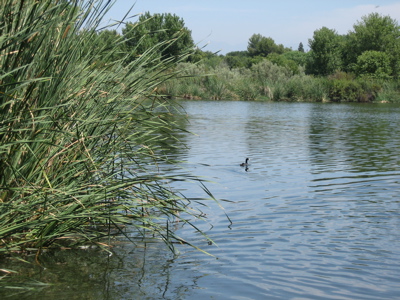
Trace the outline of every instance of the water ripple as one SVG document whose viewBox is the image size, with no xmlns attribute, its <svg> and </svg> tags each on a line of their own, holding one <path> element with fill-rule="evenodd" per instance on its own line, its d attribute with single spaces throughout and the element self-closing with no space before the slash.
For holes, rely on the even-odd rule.
<svg viewBox="0 0 400 300">
<path fill-rule="evenodd" d="M 202 134 L 188 139 L 191 148 L 186 155 L 197 166 L 196 171 L 215 180 L 217 184 L 210 187 L 216 196 L 232 201 L 223 204 L 234 224 L 228 222 L 211 206 L 209 214 L 214 227 L 208 233 L 219 246 L 207 249 L 219 259 L 206 259 L 191 252 L 176 261 L 176 267 L 193 260 L 201 263 L 192 269 L 207 275 L 196 283 L 205 289 L 192 291 L 190 299 L 216 298 L 221 299 L 396 299 L 400 293 L 399 279 L 400 261 L 400 211 L 399 190 L 400 175 L 399 106 L 393 113 L 377 114 L 358 106 L 326 106 L 318 104 L 229 104 L 219 103 L 225 118 L 215 109 L 204 118 L 196 103 L 188 103 L 188 112 L 194 114 L 190 130 Z M 371 127 L 364 125 L 371 121 L 371 112 L 376 126 L 382 122 L 391 129 L 371 132 Z M 245 171 L 237 166 L 248 155 L 252 165 Z M 198 239 L 182 228 L 182 235 Z M 199 164 L 208 161 L 207 167 Z"/>
</svg>

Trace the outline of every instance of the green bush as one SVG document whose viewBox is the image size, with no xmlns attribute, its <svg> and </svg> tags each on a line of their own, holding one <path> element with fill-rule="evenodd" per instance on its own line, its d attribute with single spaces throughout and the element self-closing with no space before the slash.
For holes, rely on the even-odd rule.
<svg viewBox="0 0 400 300">
<path fill-rule="evenodd" d="M 253 77 L 260 82 L 267 81 L 272 83 L 284 81 L 292 76 L 292 72 L 288 69 L 286 67 L 282 67 L 275 64 L 268 60 L 265 59 L 260 62 L 252 66 L 250 70 Z"/>
<path fill-rule="evenodd" d="M 357 74 L 360 75 L 368 76 L 372 78 L 383 79 L 389 79 L 392 73 L 392 70 L 390 66 L 390 57 L 386 53 L 378 51 L 364 51 L 357 59 L 357 64 L 356 66 Z"/>
<path fill-rule="evenodd" d="M 332 79 L 329 83 L 329 97 L 331 101 L 339 102 L 343 101 L 348 102 L 356 102 L 362 92 L 361 86 L 358 82 L 344 79 Z"/>
<path fill-rule="evenodd" d="M 238 82 L 235 86 L 234 90 L 237 95 L 238 95 L 240 100 L 250 100 L 248 101 L 256 100 L 260 95 L 258 87 L 254 84 L 251 79 L 247 78 Z"/>
<path fill-rule="evenodd" d="M 340 102 L 342 101 L 347 102 L 370 102 L 374 101 L 378 93 L 381 89 L 381 84 L 377 81 L 369 77 L 365 77 L 357 78 L 352 74 L 347 73 L 343 72 L 336 72 L 336 73 L 328 77 L 327 83 L 328 89 L 328 96 L 331 101 Z"/>
</svg>

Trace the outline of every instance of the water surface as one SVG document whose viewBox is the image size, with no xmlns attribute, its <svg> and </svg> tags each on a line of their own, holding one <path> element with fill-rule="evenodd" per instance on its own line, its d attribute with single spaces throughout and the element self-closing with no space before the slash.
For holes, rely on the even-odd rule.
<svg viewBox="0 0 400 300">
<path fill-rule="evenodd" d="M 176 225 L 176 232 L 184 238 L 210 252 L 214 257 L 208 256 L 193 249 L 179 246 L 180 255 L 174 257 L 162 243 L 135 247 L 129 244 L 116 245 L 113 257 L 105 253 L 69 254 L 53 254 L 42 269 L 34 268 L 32 278 L 55 283 L 53 287 L 45 287 L 40 294 L 29 294 L 30 299 L 152 299 L 400 299 L 400 166 L 400 106 L 388 104 L 343 104 L 189 101 L 182 104 L 189 118 L 186 129 L 197 135 L 179 133 L 187 147 L 173 154 L 187 170 L 212 181 L 207 186 L 220 201 L 225 211 L 211 202 L 208 208 L 204 208 L 208 223 L 196 221 L 195 225 L 207 232 L 217 245 L 208 245 L 207 240 L 188 226 Z M 192 198 L 204 196 L 201 188 L 196 185 L 177 182 L 173 186 Z M 246 157 L 250 157 L 250 166 L 246 168 L 238 166 Z M 182 172 L 171 168 L 170 172 Z"/>
</svg>

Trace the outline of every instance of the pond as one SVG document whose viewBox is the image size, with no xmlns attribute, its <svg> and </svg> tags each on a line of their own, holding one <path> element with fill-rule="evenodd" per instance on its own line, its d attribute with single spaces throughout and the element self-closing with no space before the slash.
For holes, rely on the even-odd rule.
<svg viewBox="0 0 400 300">
<path fill-rule="evenodd" d="M 164 244 L 136 244 L 122 243 L 116 246 L 112 256 L 100 251 L 66 251 L 45 255 L 41 266 L 32 266 L 29 279 L 52 284 L 42 287 L 29 283 L 36 288 L 33 292 L 15 290 L 0 294 L 11 299 L 364 299 L 399 299 L 400 287 L 400 106 L 388 104 L 279 103 L 211 101 L 183 101 L 182 105 L 190 119 L 185 129 L 196 134 L 184 133 L 178 134 L 187 146 L 172 155 L 183 162 L 185 170 L 212 181 L 206 184 L 223 208 L 212 202 L 204 210 L 207 222 L 196 221 L 194 224 L 206 232 L 217 245 L 209 245 L 206 239 L 188 226 L 176 225 L 178 235 L 209 252 L 210 256 L 188 247 L 178 246 L 180 254 L 174 257 Z M 176 181 L 173 186 L 192 198 L 205 196 L 200 186 Z M 247 156 L 250 160 L 248 168 L 239 166 Z M 17 264 L 6 267 L 18 269 Z M 181 172 L 175 168 L 168 172 Z"/>
</svg>

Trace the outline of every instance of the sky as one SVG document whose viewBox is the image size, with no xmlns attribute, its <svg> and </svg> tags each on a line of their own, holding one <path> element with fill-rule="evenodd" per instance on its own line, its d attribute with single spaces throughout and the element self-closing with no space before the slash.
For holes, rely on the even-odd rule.
<svg viewBox="0 0 400 300">
<path fill-rule="evenodd" d="M 205 51 L 218 52 L 222 55 L 232 51 L 242 51 L 247 49 L 249 39 L 254 33 L 273 38 L 275 42 L 297 51 L 300 41 L 308 51 L 308 40 L 312 38 L 314 31 L 324 27 L 334 29 L 340 34 L 345 34 L 353 29 L 353 25 L 360 21 L 362 17 L 374 12 L 390 17 L 400 23 L 400 1 L 378 0 L 279 0 L 272 1 L 267 0 L 115 0 L 114 4 L 103 21 L 116 20 L 121 20 L 132 6 L 129 21 L 134 22 L 138 19 L 137 15 L 144 12 L 157 13 L 172 13 L 183 19 L 186 27 L 191 31 L 194 42 Z"/>
</svg>

